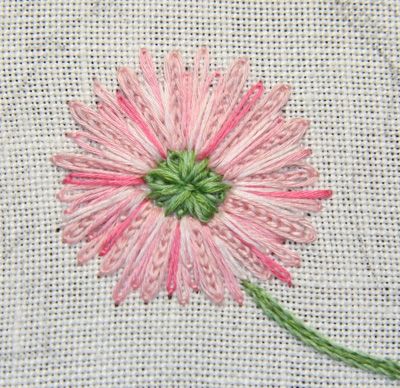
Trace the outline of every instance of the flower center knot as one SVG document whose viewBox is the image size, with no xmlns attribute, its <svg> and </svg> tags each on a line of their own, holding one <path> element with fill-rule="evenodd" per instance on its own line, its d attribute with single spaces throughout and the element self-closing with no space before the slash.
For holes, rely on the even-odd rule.
<svg viewBox="0 0 400 388">
<path fill-rule="evenodd" d="M 156 205 L 165 209 L 165 214 L 170 215 L 174 214 L 180 218 L 186 215 L 189 215 L 198 219 L 203 222 L 208 222 L 217 211 L 219 205 L 223 202 L 230 187 L 228 184 L 223 181 L 223 176 L 210 169 L 208 165 L 208 159 L 204 159 L 200 161 L 196 160 L 196 154 L 192 151 L 184 150 L 186 151 L 168 151 L 167 158 L 159 162 L 157 166 L 146 174 L 145 180 L 150 190 L 148 197 L 155 201 Z"/>
</svg>

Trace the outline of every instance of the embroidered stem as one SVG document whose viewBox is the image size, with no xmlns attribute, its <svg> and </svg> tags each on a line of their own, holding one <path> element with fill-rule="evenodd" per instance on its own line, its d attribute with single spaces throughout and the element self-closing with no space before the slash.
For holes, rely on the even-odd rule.
<svg viewBox="0 0 400 388">
<path fill-rule="evenodd" d="M 400 364 L 392 360 L 375 358 L 362 353 L 347 349 L 331 341 L 312 329 L 307 327 L 299 320 L 290 313 L 282 308 L 278 303 L 261 288 L 246 280 L 242 280 L 242 285 L 249 296 L 253 298 L 258 307 L 261 308 L 265 315 L 272 319 L 300 340 L 316 349 L 317 351 L 327 354 L 333 358 L 344 362 L 354 367 L 363 369 L 382 374 L 392 379 L 400 379 Z"/>
</svg>

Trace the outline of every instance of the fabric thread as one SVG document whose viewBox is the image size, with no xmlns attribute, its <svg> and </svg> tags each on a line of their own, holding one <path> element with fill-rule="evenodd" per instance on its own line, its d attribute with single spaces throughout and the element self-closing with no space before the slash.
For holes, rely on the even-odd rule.
<svg viewBox="0 0 400 388">
<path fill-rule="evenodd" d="M 320 173 L 318 188 L 331 188 L 335 193 L 333 199 L 324 202 L 324 212 L 312 217 L 319 236 L 313 244 L 294 244 L 290 247 L 302 257 L 302 267 L 290 269 L 296 284 L 288 288 L 279 281 L 269 280 L 267 290 L 299 318 L 338 343 L 378 356 L 399 360 L 400 277 L 399 272 L 399 134 L 400 100 L 399 96 L 400 30 L 398 1 L 281 1 L 107 0 L 34 1 L 5 0 L 0 2 L 0 108 L 1 112 L 0 183 L 1 189 L 0 295 L 0 387 L 263 387 L 395 387 L 397 382 L 336 362 L 295 341 L 291 336 L 265 317 L 246 295 L 243 308 L 228 300 L 222 308 L 211 304 L 202 293 L 191 295 L 191 303 L 181 309 L 175 299 L 167 300 L 167 293 L 147 305 L 135 297 L 115 309 L 110 296 L 115 282 L 114 277 L 96 279 L 99 264 L 95 261 L 82 268 L 76 266 L 76 249 L 62 243 L 59 232 L 61 205 L 54 199 L 65 173 L 49 167 L 50 156 L 61 150 L 72 152 L 77 147 L 65 139 L 64 132 L 79 132 L 65 102 L 81 99 L 87 105 L 93 105 L 93 77 L 97 77 L 110 90 L 116 89 L 115 68 L 122 65 L 146 69 L 149 80 L 153 73 L 146 53 L 136 58 L 142 46 L 154 54 L 154 69 L 162 73 L 164 56 L 171 50 L 179 47 L 188 63 L 198 46 L 207 45 L 212 53 L 211 69 L 226 68 L 235 57 L 251 57 L 250 85 L 262 79 L 266 90 L 283 81 L 293 86 L 285 117 L 309 117 L 312 125 L 304 141 L 313 151 L 312 163 Z M 249 252 L 247 265 L 262 277 L 269 278 Z M 142 228 L 143 220 L 138 218 L 133 228 Z M 112 271 L 113 262 L 98 271 Z M 78 142 L 89 141 L 80 133 Z M 286 257 L 295 264 L 297 257 Z"/>
</svg>

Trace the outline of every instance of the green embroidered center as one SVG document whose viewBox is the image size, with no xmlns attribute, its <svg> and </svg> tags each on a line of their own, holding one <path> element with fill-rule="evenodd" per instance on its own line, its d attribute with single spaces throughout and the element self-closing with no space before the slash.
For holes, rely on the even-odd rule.
<svg viewBox="0 0 400 388">
<path fill-rule="evenodd" d="M 198 219 L 203 222 L 208 222 L 217 211 L 219 205 L 223 202 L 230 187 L 229 185 L 223 182 L 223 177 L 212 170 L 208 166 L 208 159 L 197 161 L 194 151 L 188 151 L 168 151 L 167 159 L 160 161 L 157 167 L 147 173 L 145 179 L 150 189 L 149 197 L 154 201 L 156 205 L 165 209 L 165 215 L 175 214 L 178 218 L 189 215 Z"/>
</svg>

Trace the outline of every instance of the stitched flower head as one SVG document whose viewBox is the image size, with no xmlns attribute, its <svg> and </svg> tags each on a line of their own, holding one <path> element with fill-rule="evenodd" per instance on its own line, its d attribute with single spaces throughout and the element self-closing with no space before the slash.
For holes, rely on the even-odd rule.
<svg viewBox="0 0 400 388">
<path fill-rule="evenodd" d="M 290 90 L 287 85 L 278 85 L 266 92 L 261 81 L 246 89 L 249 67 L 247 59 L 239 58 L 224 72 L 210 70 L 208 50 L 202 47 L 195 55 L 193 68 L 187 70 L 178 51 L 172 51 L 165 59 L 163 77 L 158 77 L 150 53 L 143 48 L 140 52 L 140 75 L 125 66 L 118 70 L 119 90 L 114 94 L 106 90 L 98 81 L 94 81 L 94 92 L 98 99 L 97 109 L 92 109 L 79 102 L 70 103 L 72 115 L 84 129 L 67 134 L 82 149 L 83 153 L 63 153 L 52 157 L 55 164 L 71 171 L 64 179 L 59 199 L 68 204 L 63 225 L 63 241 L 72 244 L 82 242 L 83 246 L 78 253 L 78 262 L 82 264 L 97 256 L 101 257 L 100 276 L 120 272 L 113 296 L 116 303 L 122 302 L 131 291 L 137 290 L 144 301 L 151 301 L 164 287 L 170 297 L 176 292 L 180 304 L 188 303 L 190 290 L 203 291 L 214 303 L 222 302 L 227 291 L 240 305 L 244 297 L 238 281 L 252 276 L 265 280 L 273 276 L 286 283 L 291 284 L 291 276 L 286 268 L 300 265 L 299 256 L 283 243 L 287 240 L 304 243 L 314 240 L 315 230 L 307 218 L 307 213 L 321 210 L 320 200 L 331 196 L 330 190 L 301 190 L 316 181 L 318 174 L 305 160 L 312 152 L 300 142 L 309 124 L 304 118 L 285 120 L 281 110 L 287 102 Z"/>
</svg>

